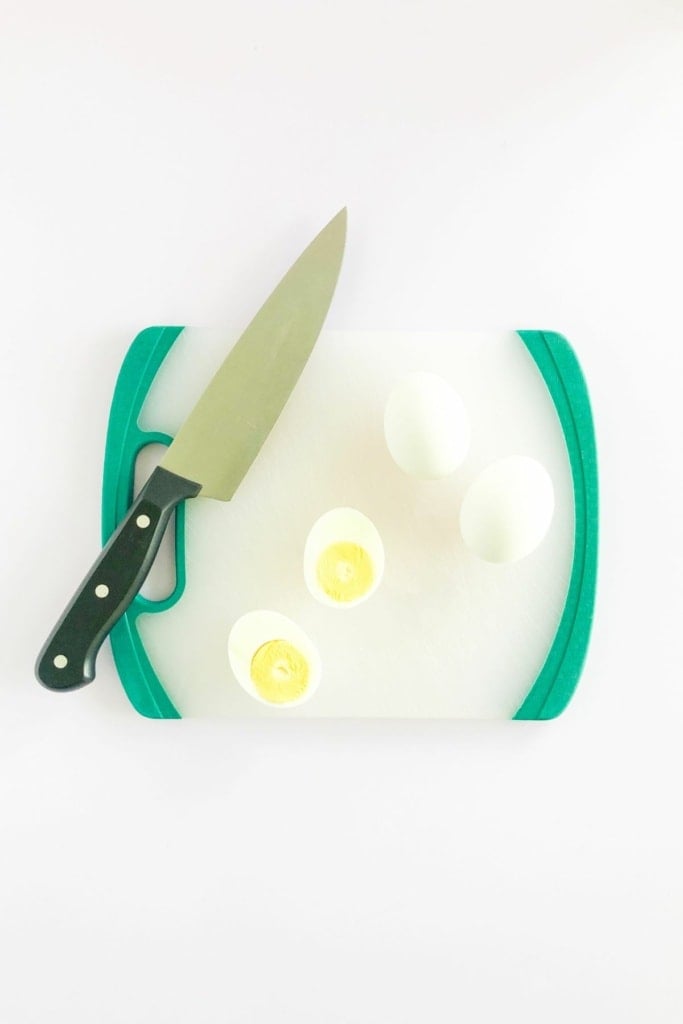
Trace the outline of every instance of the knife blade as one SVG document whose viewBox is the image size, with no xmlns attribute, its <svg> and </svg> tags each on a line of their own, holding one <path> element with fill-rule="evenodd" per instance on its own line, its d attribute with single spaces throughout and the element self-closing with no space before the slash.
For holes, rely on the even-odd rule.
<svg viewBox="0 0 683 1024">
<path fill-rule="evenodd" d="M 36 664 L 36 677 L 49 690 L 73 691 L 94 679 L 96 656 L 104 640 L 139 591 L 150 570 L 173 511 L 180 502 L 198 496 L 230 501 L 281 413 L 313 349 L 330 306 L 340 270 L 346 235 L 346 209 L 342 209 L 309 245 L 285 275 L 232 348 L 181 427 L 174 440 L 94 564 L 44 644 Z"/>
</svg>

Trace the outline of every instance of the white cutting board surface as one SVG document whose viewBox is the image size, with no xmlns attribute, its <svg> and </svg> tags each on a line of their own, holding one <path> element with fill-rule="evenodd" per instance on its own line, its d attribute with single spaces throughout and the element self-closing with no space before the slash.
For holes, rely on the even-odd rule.
<svg viewBox="0 0 683 1024">
<path fill-rule="evenodd" d="M 186 503 L 187 587 L 181 600 L 169 611 L 139 618 L 140 634 L 160 680 L 182 716 L 507 718 L 513 716 L 537 677 L 555 635 L 567 593 L 574 543 L 573 489 L 566 446 L 554 404 L 531 356 L 516 333 L 323 332 L 289 403 L 231 503 L 201 500 Z M 459 534 L 458 510 L 469 483 L 491 462 L 514 453 L 533 456 L 546 467 L 555 485 L 556 511 L 547 537 L 533 554 L 513 565 L 486 564 L 466 549 Z M 383 438 L 384 403 L 400 375 L 418 369 L 443 375 L 461 394 L 471 419 L 472 441 L 468 458 L 452 478 L 422 482 L 407 476 L 392 461 Z M 246 694 L 231 674 L 226 639 L 236 618 L 259 607 L 287 614 L 307 632 L 320 651 L 323 667 L 321 685 L 309 702 L 291 709 L 265 707 Z M 370 599 L 355 608 L 337 609 L 318 604 L 305 587 L 302 564 L 304 542 L 314 521 L 329 508 L 353 505 L 370 517 L 380 531 L 387 555 L 383 584 Z M 162 366 L 141 412 L 140 426 L 173 434 L 238 335 L 239 330 L 185 328 Z"/>
</svg>

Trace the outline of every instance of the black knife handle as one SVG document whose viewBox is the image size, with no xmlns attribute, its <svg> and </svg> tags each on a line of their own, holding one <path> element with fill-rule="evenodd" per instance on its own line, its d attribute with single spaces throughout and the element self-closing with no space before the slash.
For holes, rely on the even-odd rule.
<svg viewBox="0 0 683 1024">
<path fill-rule="evenodd" d="M 36 676 L 47 688 L 55 690 L 73 690 L 94 679 L 96 655 L 104 639 L 135 597 L 149 572 L 174 509 L 184 499 L 197 496 L 202 486 L 157 466 L 125 517 L 110 539 L 45 644 L 36 663 Z"/>
</svg>

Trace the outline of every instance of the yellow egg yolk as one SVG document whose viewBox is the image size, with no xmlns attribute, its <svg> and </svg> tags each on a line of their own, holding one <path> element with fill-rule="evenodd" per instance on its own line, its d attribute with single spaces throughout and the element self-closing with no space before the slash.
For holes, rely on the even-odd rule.
<svg viewBox="0 0 683 1024">
<path fill-rule="evenodd" d="M 317 565 L 317 580 L 324 593 L 333 600 L 340 603 L 348 603 L 359 599 L 367 594 L 372 586 L 374 578 L 374 569 L 369 553 L 360 545 L 350 542 L 337 542 L 328 546 L 319 557 Z"/>
<path fill-rule="evenodd" d="M 253 655 L 250 667 L 251 679 L 260 696 L 269 703 L 282 704 L 290 702 L 302 696 L 308 687 L 310 673 L 309 664 L 301 651 L 288 641 L 283 639 L 273 639 L 260 646 Z"/>
</svg>

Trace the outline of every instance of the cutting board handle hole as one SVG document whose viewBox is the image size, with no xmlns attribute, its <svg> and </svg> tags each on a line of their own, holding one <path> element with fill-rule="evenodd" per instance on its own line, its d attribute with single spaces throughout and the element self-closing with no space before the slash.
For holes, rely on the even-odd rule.
<svg viewBox="0 0 683 1024">
<path fill-rule="evenodd" d="M 176 590 L 177 577 L 175 553 L 176 513 L 174 512 L 168 525 L 151 569 L 140 591 L 141 595 L 153 602 L 161 602 L 167 600 Z M 166 446 L 155 442 L 144 446 L 138 453 L 135 464 L 134 483 L 134 493 L 137 495 L 167 450 Z"/>
</svg>

